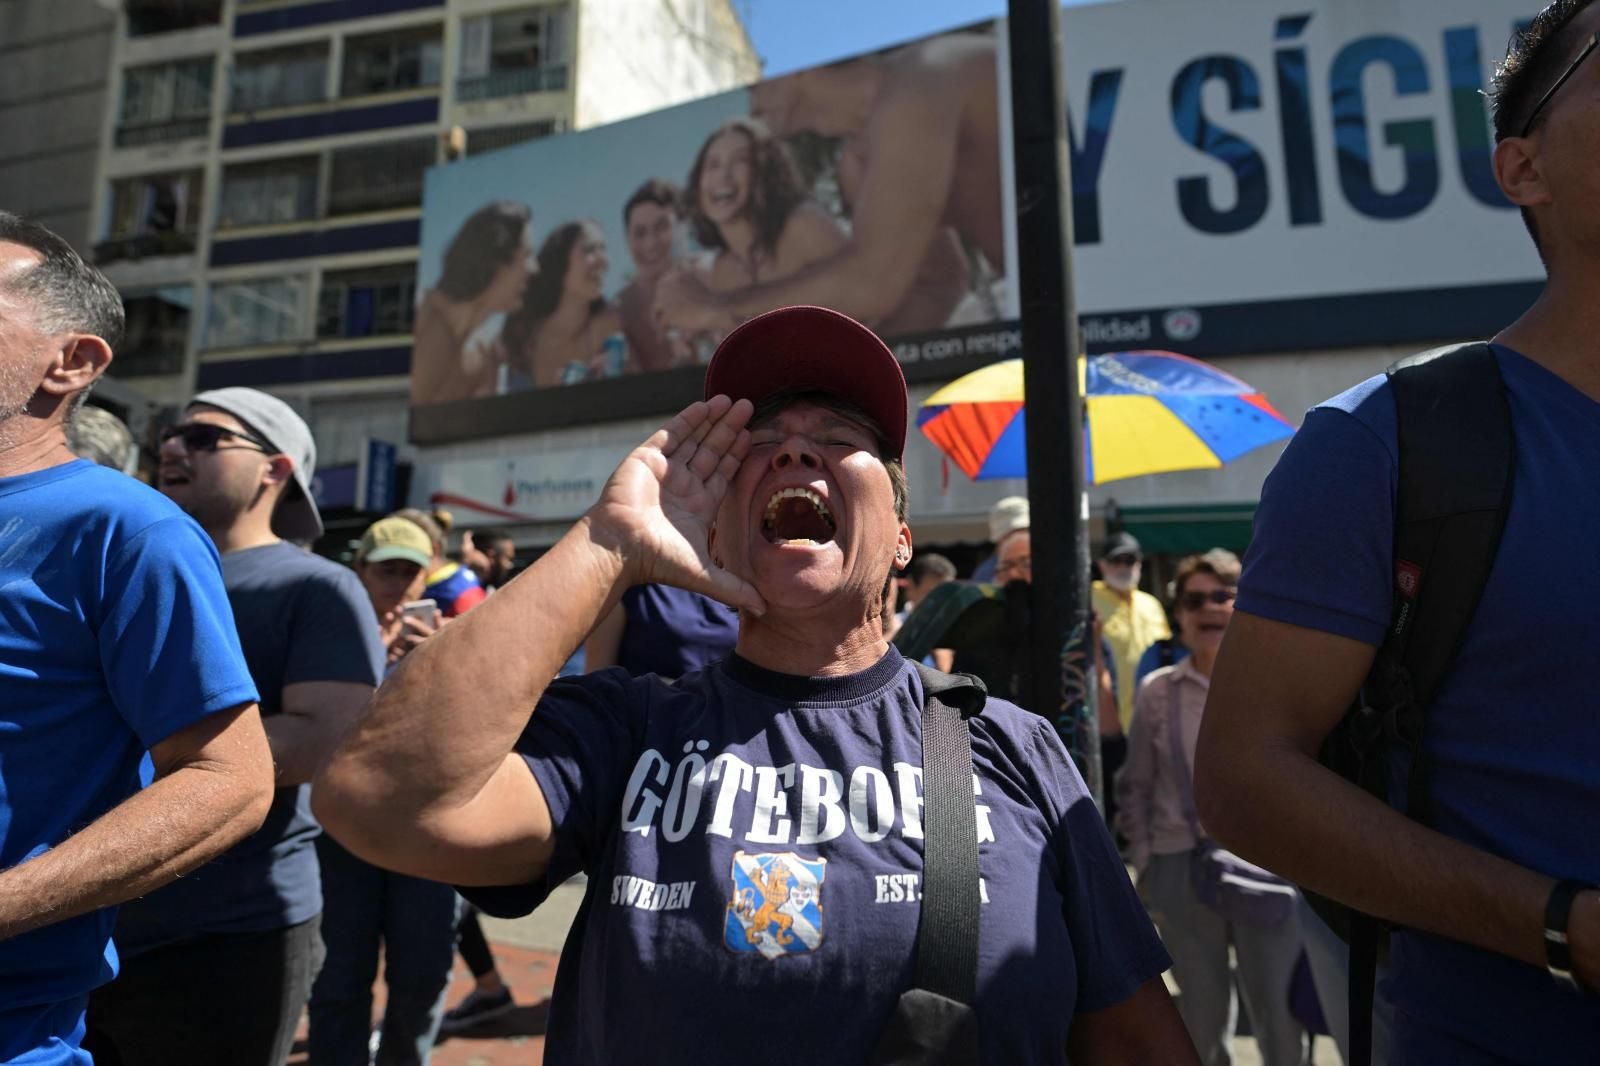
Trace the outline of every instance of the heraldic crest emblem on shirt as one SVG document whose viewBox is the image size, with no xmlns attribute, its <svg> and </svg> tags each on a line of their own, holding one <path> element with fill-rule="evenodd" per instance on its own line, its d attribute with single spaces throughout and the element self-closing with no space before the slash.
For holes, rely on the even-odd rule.
<svg viewBox="0 0 1600 1066">
<path fill-rule="evenodd" d="M 786 954 L 801 954 L 815 950 L 822 941 L 822 914 L 821 889 L 825 877 L 826 859 L 808 860 L 792 852 L 753 854 L 736 851 L 732 863 L 732 892 L 725 921 L 725 945 L 737 953 L 757 953 L 771 960 Z"/>
</svg>

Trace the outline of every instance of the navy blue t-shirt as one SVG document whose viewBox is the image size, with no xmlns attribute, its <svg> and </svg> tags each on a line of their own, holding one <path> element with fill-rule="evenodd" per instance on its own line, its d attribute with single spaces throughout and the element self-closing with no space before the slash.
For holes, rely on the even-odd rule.
<svg viewBox="0 0 1600 1066">
<path fill-rule="evenodd" d="M 352 570 L 283 542 L 222 555 L 222 572 L 250 672 L 260 690 L 263 718 L 282 713 L 282 689 L 295 683 L 325 681 L 375 685 L 382 679 L 385 656 L 371 602 Z M 320 829 L 310 813 L 308 786 L 279 788 L 263 828 L 208 865 L 123 909 L 117 937 L 127 955 L 205 934 L 270 931 L 306 921 L 322 912 L 321 889 L 314 840 Z"/>
<path fill-rule="evenodd" d="M 748 1063 L 755 1049 L 782 1044 L 781 1061 L 841 1063 L 862 1061 L 912 980 L 923 856 L 920 677 L 892 647 L 882 660 L 857 675 L 810 679 L 768 672 L 736 656 L 672 684 L 614 669 L 553 683 L 518 743 L 548 802 L 557 832 L 556 849 L 544 880 L 521 888 L 463 890 L 491 914 L 523 914 L 579 869 L 589 873 L 588 894 L 563 951 L 554 990 L 546 1050 L 547 1063 Z M 977 1003 L 986 1062 L 1063 1063 L 1073 1016 L 1116 1005 L 1169 964 L 1093 803 L 1055 732 L 1043 719 L 993 699 L 971 725 L 983 897 Z"/>
<path fill-rule="evenodd" d="M 1463 647 L 1429 714 L 1424 748 L 1432 767 L 1433 825 L 1452 837 L 1550 876 L 1600 884 L 1600 852 L 1592 829 L 1600 813 L 1600 721 L 1589 671 L 1600 639 L 1600 556 L 1593 541 L 1600 526 L 1600 406 L 1536 363 L 1504 347 L 1495 348 L 1507 389 L 1516 444 L 1513 499 L 1498 556 Z M 1379 645 L 1390 617 L 1397 429 L 1393 395 L 1380 375 L 1312 410 L 1265 485 L 1237 601 L 1239 610 Z M 1389 995 L 1397 1007 L 1394 1065 L 1447 1063 L 1462 1066 L 1506 1060 L 1551 1066 L 1594 1062 L 1600 1043 L 1600 1001 L 1566 993 L 1541 969 L 1439 937 L 1404 932 L 1395 937 Z"/>
<path fill-rule="evenodd" d="M 630 587 L 620 600 L 627 620 L 618 652 L 618 664 L 634 676 L 651 673 L 670 679 L 704 668 L 730 654 L 738 637 L 738 611 L 703 595 L 670 585 L 648 584 Z"/>
<path fill-rule="evenodd" d="M 0 869 L 11 868 L 48 850 L 137 792 L 142 753 L 210 714 L 256 700 L 236 634 L 211 540 L 169 500 L 133 479 L 88 462 L 78 461 L 0 481 L 0 836 Z M 0 1062 L 28 1052 L 51 1005 L 80 1000 L 63 1016 L 81 1017 L 83 996 L 115 974 L 116 956 L 110 944 L 115 908 L 94 912 L 0 942 Z M 56 1058 L 40 1050 L 39 1062 L 72 1062 L 70 1047 L 58 1042 Z"/>
</svg>

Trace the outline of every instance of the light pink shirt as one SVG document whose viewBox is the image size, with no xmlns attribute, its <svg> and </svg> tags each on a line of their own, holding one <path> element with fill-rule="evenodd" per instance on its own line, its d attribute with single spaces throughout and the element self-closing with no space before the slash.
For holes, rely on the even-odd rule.
<svg viewBox="0 0 1600 1066">
<path fill-rule="evenodd" d="M 1173 766 L 1170 733 L 1174 716 L 1170 696 L 1175 678 L 1182 746 L 1192 780 L 1195 748 L 1210 682 L 1186 659 L 1175 666 L 1153 671 L 1139 687 L 1130 731 L 1128 758 L 1117 777 L 1118 827 L 1129 842 L 1128 859 L 1141 872 L 1152 855 L 1178 854 L 1191 850 L 1198 844 L 1186 816 L 1179 780 Z"/>
</svg>

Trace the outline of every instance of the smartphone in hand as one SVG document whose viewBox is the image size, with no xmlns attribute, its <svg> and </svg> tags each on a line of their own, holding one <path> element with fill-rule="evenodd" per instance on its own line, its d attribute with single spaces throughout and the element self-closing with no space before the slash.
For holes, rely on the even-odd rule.
<svg viewBox="0 0 1600 1066">
<path fill-rule="evenodd" d="M 430 598 L 405 602 L 400 608 L 402 617 L 410 617 L 415 618 L 434 628 L 440 624 L 440 613 L 436 601 Z"/>
</svg>

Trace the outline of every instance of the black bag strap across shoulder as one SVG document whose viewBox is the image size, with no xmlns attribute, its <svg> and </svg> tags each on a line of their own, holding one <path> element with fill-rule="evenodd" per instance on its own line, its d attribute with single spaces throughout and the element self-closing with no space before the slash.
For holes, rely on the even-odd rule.
<svg viewBox="0 0 1600 1066">
<path fill-rule="evenodd" d="M 1430 768 L 1422 746 L 1428 711 L 1460 649 L 1494 565 L 1512 497 L 1515 444 L 1505 386 L 1491 345 L 1475 343 L 1426 351 L 1390 367 L 1388 379 L 1396 410 L 1399 449 L 1393 549 L 1394 589 L 1391 622 L 1355 708 L 1348 712 L 1323 745 L 1323 763 L 1388 803 L 1388 759 L 1405 758 L 1406 815 L 1425 824 L 1430 821 Z M 1383 930 L 1376 919 L 1307 892 L 1316 911 L 1350 943 L 1349 1000 L 1351 1066 L 1369 1066 L 1375 973 Z"/>
<path fill-rule="evenodd" d="M 916 986 L 965 1004 L 972 1004 L 976 990 L 980 904 L 979 870 L 971 740 L 968 719 L 980 713 L 988 696 L 983 682 L 973 675 L 948 675 L 916 662 L 925 695 L 922 725 L 924 861 L 917 943 Z"/>
</svg>

